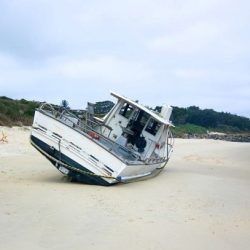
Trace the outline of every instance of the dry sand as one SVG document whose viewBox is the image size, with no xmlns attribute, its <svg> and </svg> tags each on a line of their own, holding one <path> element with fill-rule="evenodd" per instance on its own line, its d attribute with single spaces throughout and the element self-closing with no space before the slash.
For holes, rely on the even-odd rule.
<svg viewBox="0 0 250 250">
<path fill-rule="evenodd" d="M 154 250 L 161 249 L 214 249 L 243 249 L 247 250 L 250 246 L 250 144 L 228 142 L 209 140 L 176 140 L 173 155 L 166 169 L 158 176 L 152 179 L 144 181 L 107 187 L 70 183 L 42 156 L 29 145 L 29 131 L 22 128 L 15 128 L 9 129 L 0 127 L 0 133 L 4 130 L 8 137 L 9 143 L 0 145 L 0 249 L 4 250 L 17 249 L 61 249 L 150 249 Z"/>
</svg>

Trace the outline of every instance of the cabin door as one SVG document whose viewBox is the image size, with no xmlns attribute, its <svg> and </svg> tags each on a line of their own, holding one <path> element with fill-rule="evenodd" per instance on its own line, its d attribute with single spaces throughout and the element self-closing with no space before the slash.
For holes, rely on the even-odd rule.
<svg viewBox="0 0 250 250">
<path fill-rule="evenodd" d="M 136 110 L 132 116 L 132 117 L 129 122 L 127 128 L 133 131 L 133 135 L 129 135 L 128 140 L 128 142 L 132 143 L 134 145 L 136 141 L 140 136 L 149 118 L 149 116 L 145 111 L 141 110 L 137 109 L 139 110 Z"/>
</svg>

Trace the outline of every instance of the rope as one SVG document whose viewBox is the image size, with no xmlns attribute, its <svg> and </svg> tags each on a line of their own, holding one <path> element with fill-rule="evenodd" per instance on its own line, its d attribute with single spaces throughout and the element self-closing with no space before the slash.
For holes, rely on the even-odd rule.
<svg viewBox="0 0 250 250">
<path fill-rule="evenodd" d="M 30 139 L 30 143 L 39 151 L 48 158 L 56 162 L 56 163 L 69 169 L 80 173 L 84 175 L 86 175 L 98 177 L 112 179 L 117 180 L 117 178 L 110 176 L 100 175 L 92 173 L 82 170 L 79 169 L 69 165 L 53 157 L 43 150 L 38 146 Z"/>
</svg>

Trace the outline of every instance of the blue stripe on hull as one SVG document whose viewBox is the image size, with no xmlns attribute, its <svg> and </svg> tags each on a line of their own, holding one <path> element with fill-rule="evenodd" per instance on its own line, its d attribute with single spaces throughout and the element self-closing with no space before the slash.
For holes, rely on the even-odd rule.
<svg viewBox="0 0 250 250">
<path fill-rule="evenodd" d="M 56 150 L 37 138 L 31 135 L 31 141 L 40 148 L 48 154 L 53 157 L 71 166 L 87 172 L 92 173 L 92 172 L 70 158 Z M 81 182 L 86 184 L 97 185 L 107 186 L 114 185 L 107 182 L 100 177 L 96 176 L 87 175 L 71 170 L 69 170 L 68 176 L 72 177 L 72 181 Z M 44 155 L 58 170 L 59 165 L 58 168 L 55 163 L 57 163 L 51 159 L 50 159 Z"/>
</svg>

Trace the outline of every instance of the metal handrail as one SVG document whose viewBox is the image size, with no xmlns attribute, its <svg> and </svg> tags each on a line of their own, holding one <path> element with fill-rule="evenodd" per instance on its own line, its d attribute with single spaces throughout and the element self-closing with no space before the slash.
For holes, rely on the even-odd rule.
<svg viewBox="0 0 250 250">
<path fill-rule="evenodd" d="M 142 160 L 136 151 L 132 147 L 131 149 L 123 146 L 113 141 L 109 138 L 100 133 L 94 129 L 97 126 L 105 126 L 104 124 L 100 124 L 92 120 L 85 117 L 85 122 L 81 120 L 74 114 L 67 109 L 60 110 L 56 110 L 52 105 L 47 103 L 44 103 L 38 108 L 43 112 L 50 116 L 51 116 L 59 121 L 75 130 L 79 131 L 89 138 L 93 139 L 90 134 L 92 132 L 96 134 L 98 138 L 100 138 L 112 147 L 108 148 L 109 151 L 114 151 L 114 148 L 119 148 L 133 155 L 135 159 L 146 163 L 151 162 L 152 158 L 147 158 Z M 154 161 L 161 162 L 168 160 L 173 147 L 173 137 L 171 131 L 169 130 L 166 142 L 162 151 L 163 152 L 159 159 L 153 159 Z M 74 118 L 78 121 L 76 122 L 72 121 L 69 117 Z M 103 144 L 95 140 L 99 145 L 106 146 Z M 169 141 L 170 138 L 170 143 Z"/>
<path fill-rule="evenodd" d="M 96 123 L 95 121 L 88 119 L 85 120 L 85 123 L 81 120 L 75 115 L 68 110 L 65 109 L 61 112 L 57 111 L 52 105 L 45 103 L 41 105 L 39 109 L 43 112 L 44 112 L 48 115 L 71 127 L 72 128 L 81 132 L 86 136 L 89 138 L 93 138 L 87 133 L 92 132 L 94 132 L 97 136 L 111 145 L 111 148 L 107 148 L 110 150 L 108 151 L 113 151 L 115 147 L 120 148 L 127 152 L 131 153 L 135 158 L 135 159 L 140 160 L 140 159 L 136 152 L 117 143 L 108 138 L 97 131 L 87 123 L 90 123 L 97 126 L 104 126 L 104 125 Z M 72 117 L 77 119 L 77 123 L 73 122 L 67 115 L 67 114 L 71 116 Z M 51 108 L 52 112 L 48 113 L 46 109 L 44 109 L 45 105 Z M 67 121 L 71 123 L 71 125 L 65 123 Z"/>
</svg>

